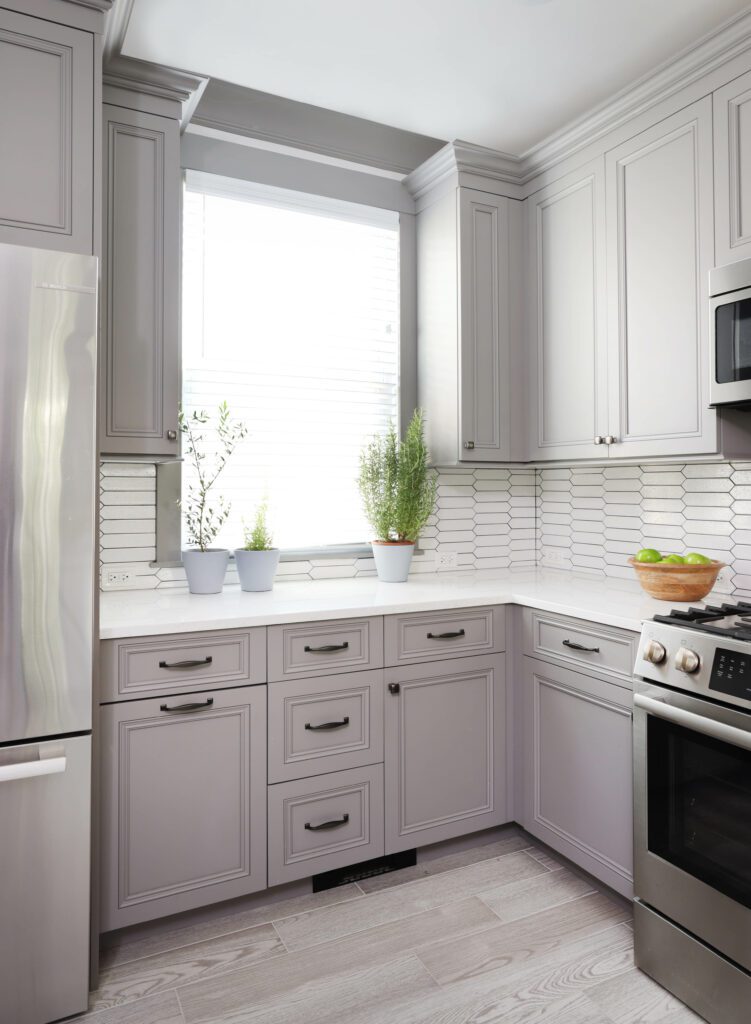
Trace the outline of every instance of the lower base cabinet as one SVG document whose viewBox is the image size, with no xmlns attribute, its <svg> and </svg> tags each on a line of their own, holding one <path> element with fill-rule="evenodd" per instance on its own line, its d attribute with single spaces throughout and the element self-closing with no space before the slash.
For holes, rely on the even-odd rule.
<svg viewBox="0 0 751 1024">
<path fill-rule="evenodd" d="M 488 655 L 386 670 L 385 721 L 385 848 L 386 854 L 430 844 L 504 823 L 509 820 L 506 787 L 506 702 L 505 655 Z"/>
<path fill-rule="evenodd" d="M 268 793 L 269 849 L 268 866 L 268 881 L 271 886 L 379 857 L 384 854 L 383 819 L 383 764 L 331 773 L 311 778 L 270 786 Z"/>
<path fill-rule="evenodd" d="M 521 738 L 524 762 L 523 825 L 529 832 L 625 896 L 633 896 L 632 849 L 632 696 L 630 688 L 599 678 L 525 657 L 523 673 L 523 732 Z"/>
<path fill-rule="evenodd" d="M 107 705 L 99 709 L 102 750 L 102 874 L 101 929 L 105 931 L 147 921 L 266 888 L 266 686 L 253 686 Z"/>
</svg>

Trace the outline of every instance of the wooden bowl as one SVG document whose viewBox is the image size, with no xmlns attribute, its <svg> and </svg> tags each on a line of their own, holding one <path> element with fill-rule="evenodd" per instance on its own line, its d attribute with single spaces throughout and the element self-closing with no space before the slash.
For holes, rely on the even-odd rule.
<svg viewBox="0 0 751 1024">
<path fill-rule="evenodd" d="M 672 602 L 689 602 L 701 600 L 711 591 L 715 584 L 719 573 L 726 564 L 719 561 L 713 561 L 706 565 L 682 565 L 647 563 L 638 562 L 630 557 L 629 562 L 635 570 L 642 588 L 649 594 L 657 599 Z"/>
</svg>

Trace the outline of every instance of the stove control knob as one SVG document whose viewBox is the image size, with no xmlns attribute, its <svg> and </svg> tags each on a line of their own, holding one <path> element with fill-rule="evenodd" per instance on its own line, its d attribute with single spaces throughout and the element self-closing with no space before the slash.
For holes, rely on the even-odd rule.
<svg viewBox="0 0 751 1024">
<path fill-rule="evenodd" d="M 656 640 L 652 639 L 648 640 L 644 648 L 643 656 L 645 660 L 655 665 L 661 664 L 666 660 L 667 652 L 663 644 Z"/>
<path fill-rule="evenodd" d="M 697 653 L 687 648 L 680 648 L 675 658 L 675 666 L 678 670 L 687 674 L 694 674 L 700 669 L 700 658 Z"/>
</svg>

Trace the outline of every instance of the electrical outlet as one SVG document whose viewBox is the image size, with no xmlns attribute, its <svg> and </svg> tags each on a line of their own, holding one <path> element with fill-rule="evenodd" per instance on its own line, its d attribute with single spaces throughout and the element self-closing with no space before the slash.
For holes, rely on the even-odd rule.
<svg viewBox="0 0 751 1024">
<path fill-rule="evenodd" d="M 458 555 L 456 551 L 441 550 L 440 547 L 436 552 L 435 560 L 437 571 L 446 571 L 458 569 Z"/>
<path fill-rule="evenodd" d="M 542 559 L 542 565 L 553 568 L 565 568 L 566 564 L 565 557 L 562 551 L 556 548 L 551 548 L 546 550 Z"/>
<path fill-rule="evenodd" d="M 101 585 L 103 590 L 123 589 L 128 587 L 132 584 L 133 578 L 133 572 L 126 570 L 103 570 Z"/>
</svg>

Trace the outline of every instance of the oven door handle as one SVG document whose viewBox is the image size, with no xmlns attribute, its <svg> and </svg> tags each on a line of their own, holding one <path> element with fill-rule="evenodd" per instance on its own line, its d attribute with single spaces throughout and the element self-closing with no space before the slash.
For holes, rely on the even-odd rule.
<svg viewBox="0 0 751 1024">
<path fill-rule="evenodd" d="M 633 698 L 635 706 L 657 717 L 675 724 L 683 726 L 710 737 L 730 744 L 751 751 L 751 733 L 743 730 L 668 704 L 664 700 L 656 699 L 636 693 Z"/>
</svg>

